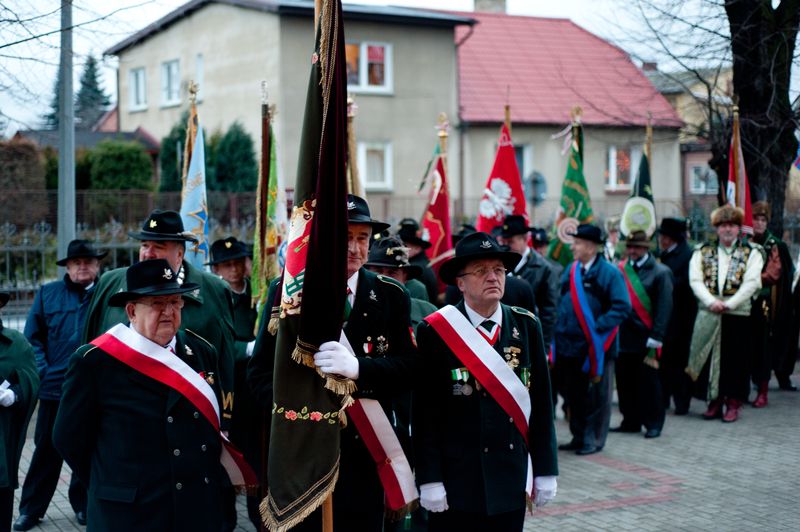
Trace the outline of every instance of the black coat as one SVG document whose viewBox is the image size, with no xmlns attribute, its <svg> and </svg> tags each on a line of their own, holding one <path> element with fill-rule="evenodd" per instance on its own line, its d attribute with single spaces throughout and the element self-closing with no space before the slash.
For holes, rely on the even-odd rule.
<svg viewBox="0 0 800 532">
<path fill-rule="evenodd" d="M 669 268 L 673 273 L 672 310 L 671 318 L 668 326 L 665 343 L 674 346 L 682 352 L 688 352 L 697 311 L 697 300 L 689 284 L 689 264 L 694 250 L 686 241 L 682 241 L 671 251 L 662 251 L 660 258 L 661 263 Z"/>
<path fill-rule="evenodd" d="M 648 337 L 663 342 L 665 338 L 672 311 L 672 274 L 670 269 L 662 264 L 657 263 L 653 255 L 649 256 L 638 272 L 639 278 L 651 301 L 651 316 L 653 320 L 653 326 L 650 330 L 641 320 L 635 310 L 631 311 L 627 319 L 620 325 L 620 352 L 639 352 L 645 350 Z"/>
<path fill-rule="evenodd" d="M 419 326 L 418 343 L 426 368 L 419 387 L 413 395 L 412 429 L 417 483 L 444 482 L 449 508 L 488 516 L 524 508 L 527 456 L 524 440 L 509 416 L 492 397 L 476 388 L 474 375 L 467 381 L 474 390 L 470 395 L 455 394 L 450 370 L 464 366 L 436 332 L 426 321 Z M 528 437 L 530 443 L 534 477 L 558 475 L 550 380 L 539 320 L 526 310 L 503 305 L 503 319 L 500 337 L 494 347 L 500 357 L 505 347 L 517 347 L 519 365 L 514 371 L 518 376 L 523 368 L 530 368 L 530 395 L 532 408 Z M 463 301 L 456 306 L 466 316 L 466 311 Z"/>
<path fill-rule="evenodd" d="M 228 482 L 220 461 L 221 444 L 219 434 L 190 401 L 173 389 L 135 370 L 94 345 L 83 345 L 71 358 L 53 434 L 54 445 L 73 471 L 88 488 L 87 532 L 160 531 L 219 531 L 221 527 L 221 492 L 223 482 Z M 218 374 L 215 349 L 207 341 L 190 331 L 178 331 L 176 354 L 194 370 Z M 220 403 L 220 390 L 216 380 L 212 386 Z"/>
<path fill-rule="evenodd" d="M 512 274 L 528 282 L 534 293 L 536 308 L 533 312 L 540 318 L 545 345 L 549 346 L 552 340 L 553 330 L 556 318 L 556 311 L 559 294 L 559 278 L 554 275 L 554 271 L 543 257 L 532 249 L 527 256 L 525 263 Z"/>
</svg>

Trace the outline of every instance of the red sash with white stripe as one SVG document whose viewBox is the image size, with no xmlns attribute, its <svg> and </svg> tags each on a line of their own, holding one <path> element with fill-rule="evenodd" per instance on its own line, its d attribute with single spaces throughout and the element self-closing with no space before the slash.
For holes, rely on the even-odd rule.
<svg viewBox="0 0 800 532">
<path fill-rule="evenodd" d="M 413 473 L 395 432 L 380 403 L 373 399 L 356 399 L 352 405 L 347 408 L 347 414 L 376 464 L 378 475 L 385 492 L 386 506 L 392 510 L 399 510 L 419 497 Z M 355 356 L 353 349 L 343 331 L 339 341 Z"/>
<path fill-rule="evenodd" d="M 459 360 L 511 418 L 528 446 L 528 426 L 531 413 L 531 403 L 528 389 L 487 340 L 455 306 L 448 305 L 425 318 Z M 528 474 L 526 490 L 528 494 L 533 495 L 533 483 L 530 453 L 528 459 Z"/>
<path fill-rule="evenodd" d="M 125 325 L 119 324 L 89 343 L 98 347 L 116 359 L 137 371 L 175 390 L 192 403 L 219 434 L 222 442 L 220 461 L 234 486 L 253 487 L 258 485 L 257 477 L 240 453 L 220 430 L 219 404 L 213 390 L 205 380 L 181 359 L 166 349 L 156 344 L 135 332 Z"/>
</svg>

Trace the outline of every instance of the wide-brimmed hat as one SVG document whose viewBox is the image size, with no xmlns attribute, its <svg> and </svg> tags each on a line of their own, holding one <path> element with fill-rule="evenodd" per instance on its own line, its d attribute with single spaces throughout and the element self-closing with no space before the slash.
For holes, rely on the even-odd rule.
<svg viewBox="0 0 800 532">
<path fill-rule="evenodd" d="M 675 240 L 685 240 L 688 227 L 688 225 L 686 218 L 670 217 L 663 218 L 659 227 L 658 232 L 667 236 Z"/>
<path fill-rule="evenodd" d="M 371 218 L 369 207 L 365 199 L 348 193 L 347 199 L 348 219 L 348 223 L 357 223 L 371 225 L 373 234 L 380 233 L 391 225 Z"/>
<path fill-rule="evenodd" d="M 634 231 L 625 239 L 625 243 L 626 247 L 643 247 L 649 249 L 652 247 L 652 241 L 648 237 L 645 231 Z"/>
<path fill-rule="evenodd" d="M 0 308 L 4 307 L 8 302 L 10 299 L 10 293 L 5 291 L 0 291 Z"/>
<path fill-rule="evenodd" d="M 198 240 L 196 236 L 190 232 L 185 231 L 182 219 L 179 213 L 174 211 L 163 211 L 156 208 L 148 217 L 143 224 L 142 229 L 140 232 L 128 231 L 129 236 L 135 239 L 145 241 L 184 241 L 195 242 Z"/>
<path fill-rule="evenodd" d="M 741 208 L 726 204 L 715 209 L 711 214 L 711 223 L 715 228 L 723 223 L 729 223 L 740 226 L 742 225 L 744 218 L 744 212 Z"/>
<path fill-rule="evenodd" d="M 503 238 L 509 238 L 513 236 L 526 234 L 533 229 L 527 225 L 524 215 L 509 215 L 504 218 L 500 235 Z"/>
<path fill-rule="evenodd" d="M 604 241 L 602 230 L 598 226 L 591 224 L 580 224 L 574 232 L 569 235 L 583 240 L 587 240 L 601 245 Z"/>
<path fill-rule="evenodd" d="M 407 244 L 419 246 L 423 249 L 427 249 L 431 247 L 432 243 L 424 239 L 420 234 L 420 230 L 419 223 L 415 220 L 411 218 L 405 218 L 400 221 L 398 229 L 395 236 Z"/>
<path fill-rule="evenodd" d="M 473 224 L 461 224 L 457 232 L 451 235 L 451 240 L 454 247 L 458 242 L 466 236 L 473 233 L 477 232 L 477 230 Z"/>
<path fill-rule="evenodd" d="M 240 259 L 244 259 L 251 256 L 251 252 L 247 249 L 247 245 L 243 242 L 239 241 L 233 236 L 217 240 L 211 245 L 210 251 L 211 259 L 206 265 L 214 265 L 231 260 Z"/>
<path fill-rule="evenodd" d="M 57 266 L 65 266 L 68 260 L 80 258 L 92 258 L 103 259 L 107 254 L 107 252 L 95 250 L 91 242 L 87 240 L 77 239 L 71 241 L 68 245 L 67 256 L 56 261 Z"/>
<path fill-rule="evenodd" d="M 455 280 L 460 270 L 469 262 L 482 259 L 500 259 L 507 269 L 513 269 L 521 259 L 521 255 L 517 253 L 503 250 L 494 238 L 483 232 L 476 232 L 466 236 L 456 245 L 454 257 L 443 263 L 439 271 L 439 276 L 444 283 L 451 285 L 457 284 Z"/>
<path fill-rule="evenodd" d="M 373 244 L 369 252 L 368 259 L 364 266 L 369 267 L 386 267 L 405 270 L 409 275 L 409 278 L 418 278 L 422 273 L 422 267 L 418 265 L 413 265 L 409 263 L 408 256 L 408 249 L 399 238 L 390 236 L 382 238 Z"/>
<path fill-rule="evenodd" d="M 139 262 L 129 267 L 126 273 L 127 290 L 113 294 L 109 299 L 108 306 L 123 307 L 128 301 L 150 296 L 161 296 L 186 293 L 198 289 L 199 284 L 186 282 L 181 285 L 178 281 L 178 277 L 165 259 L 153 259 Z"/>
</svg>

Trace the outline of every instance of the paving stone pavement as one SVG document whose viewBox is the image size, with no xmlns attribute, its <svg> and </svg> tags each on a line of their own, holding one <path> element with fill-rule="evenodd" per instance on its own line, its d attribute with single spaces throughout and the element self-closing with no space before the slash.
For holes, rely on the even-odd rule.
<svg viewBox="0 0 800 532">
<path fill-rule="evenodd" d="M 689 415 L 678 417 L 669 412 L 661 438 L 648 440 L 641 435 L 611 433 L 603 452 L 586 457 L 579 457 L 569 452 L 559 451 L 560 475 L 556 500 L 526 519 L 525 531 L 679 531 L 800 530 L 800 468 L 800 393 L 778 391 L 775 380 L 770 387 L 769 407 L 759 410 L 744 406 L 739 422 L 704 421 L 699 415 L 706 409 L 702 402 L 693 400 Z M 67 498 L 69 470 L 65 467 L 45 519 L 35 531 L 84 531 L 75 520 Z M 33 448 L 33 426 L 32 422 L 20 467 L 20 483 L 27 471 Z M 247 518 L 243 497 L 238 497 L 239 525 L 237 531 L 255 531 Z M 557 423 L 559 442 L 569 441 L 567 423 L 561 418 Z M 617 426 L 621 419 L 615 406 L 611 426 Z M 17 517 L 20 490 L 16 490 L 15 508 Z"/>
</svg>

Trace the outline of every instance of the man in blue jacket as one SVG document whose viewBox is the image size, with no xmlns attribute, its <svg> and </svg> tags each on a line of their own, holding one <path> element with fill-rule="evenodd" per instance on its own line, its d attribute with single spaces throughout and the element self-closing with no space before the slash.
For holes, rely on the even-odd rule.
<svg viewBox="0 0 800 532">
<path fill-rule="evenodd" d="M 570 427 L 572 442 L 558 446 L 562 450 L 573 450 L 580 455 L 590 455 L 603 449 L 609 428 L 611 393 L 614 370 L 614 359 L 617 355 L 618 345 L 617 331 L 619 326 L 630 314 L 631 305 L 624 280 L 619 270 L 598 253 L 603 241 L 601 228 L 590 224 L 581 224 L 573 236 L 572 252 L 576 260 L 565 269 L 561 279 L 561 293 L 555 329 L 555 353 L 558 372 L 563 375 L 566 399 L 570 409 Z"/>
<path fill-rule="evenodd" d="M 52 445 L 52 433 L 70 355 L 81 345 L 80 339 L 89 302 L 98 276 L 99 262 L 108 253 L 96 251 L 87 240 L 74 240 L 68 244 L 67 257 L 57 261 L 57 265 L 67 267 L 64 279 L 43 285 L 37 294 L 25 325 L 24 334 L 33 347 L 41 383 L 39 393 L 40 401 L 34 436 L 35 448 L 29 469 L 23 485 L 20 504 L 20 515 L 14 525 L 14 531 L 30 530 L 44 516 L 55 491 L 62 466 L 62 458 Z M 69 499 L 79 524 L 86 524 L 86 489 L 73 474 L 69 489 Z"/>
</svg>

